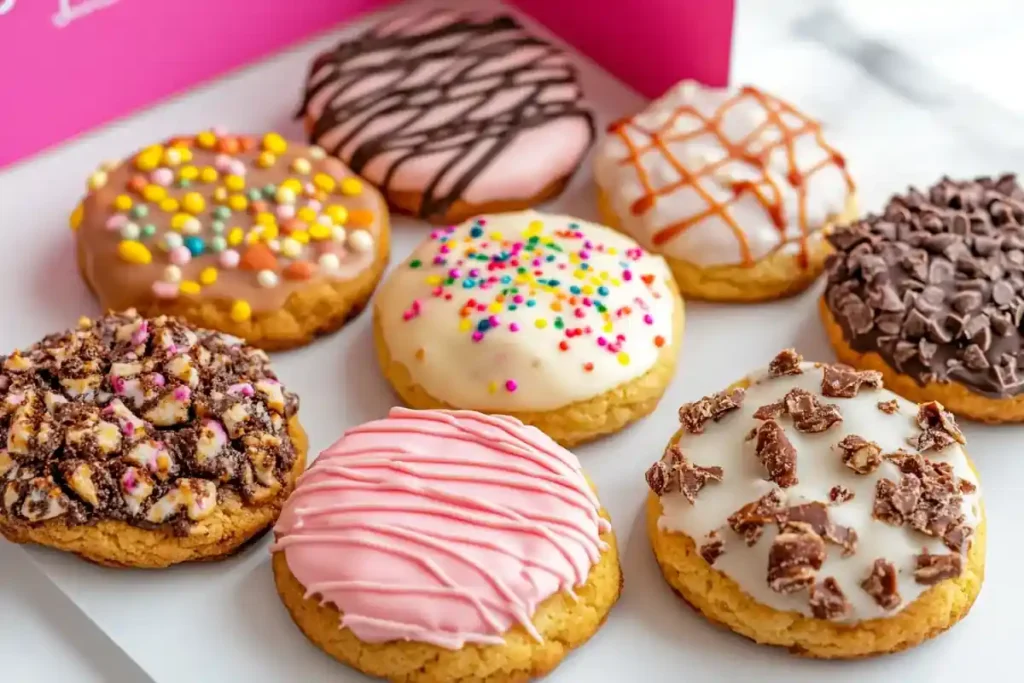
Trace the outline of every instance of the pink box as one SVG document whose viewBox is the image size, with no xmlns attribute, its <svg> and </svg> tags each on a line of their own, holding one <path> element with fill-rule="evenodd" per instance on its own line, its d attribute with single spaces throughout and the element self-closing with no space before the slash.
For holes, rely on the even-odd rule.
<svg viewBox="0 0 1024 683">
<path fill-rule="evenodd" d="M 0 0 L 0 141 L 0 168 L 27 157 L 48 147 L 266 55 L 359 14 L 385 6 L 394 0 L 57 0 Z M 601 0 L 514 0 L 519 7 L 642 94 L 654 97 L 678 79 L 691 76 L 714 86 L 727 80 L 733 11 L 733 0 L 635 0 L 627 5 Z"/>
</svg>

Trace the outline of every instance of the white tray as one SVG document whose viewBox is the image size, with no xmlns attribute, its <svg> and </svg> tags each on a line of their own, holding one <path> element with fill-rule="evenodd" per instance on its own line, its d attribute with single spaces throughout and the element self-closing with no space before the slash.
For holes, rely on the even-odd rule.
<svg viewBox="0 0 1024 683">
<path fill-rule="evenodd" d="M 872 676 L 922 683 L 958 678 L 1019 680 L 1017 657 L 1024 601 L 1018 578 L 1024 559 L 1020 537 L 1023 456 L 1017 453 L 1024 428 L 966 425 L 971 450 L 981 471 L 989 518 L 988 581 L 970 617 L 947 634 L 906 654 L 849 663 L 811 662 L 751 643 L 709 624 L 679 600 L 662 580 L 651 555 L 640 510 L 647 491 L 643 474 L 676 426 L 677 405 L 718 389 L 768 360 L 781 348 L 795 345 L 807 358 L 833 359 L 815 312 L 820 286 L 796 299 L 756 306 L 689 304 L 681 368 L 656 413 L 623 433 L 578 450 L 612 517 L 622 550 L 625 592 L 602 631 L 549 676 L 550 681 L 707 680 L 863 681 Z M 155 681 L 341 682 L 367 680 L 313 648 L 292 623 L 274 590 L 266 539 L 234 560 L 162 571 L 106 570 L 55 552 L 29 548 L 27 555 L 77 607 Z M 83 180 L 101 159 L 124 155 L 154 139 L 218 124 L 240 131 L 275 129 L 301 139 L 301 129 L 292 119 L 306 65 L 313 54 L 357 27 L 352 25 L 64 147 L 0 176 L 0 281 L 3 285 L 0 349 L 29 344 L 43 334 L 72 325 L 79 315 L 100 312 L 77 276 L 65 217 L 80 195 Z M 872 209 L 909 181 L 925 183 L 944 173 L 1000 172 L 1010 160 L 976 151 L 969 135 L 908 102 L 899 103 L 885 85 L 864 74 L 856 63 L 837 60 L 805 34 L 783 44 L 777 26 L 761 21 L 747 26 L 735 56 L 734 81 L 758 83 L 834 122 L 833 131 L 859 179 L 863 202 Z M 365 314 L 340 332 L 299 351 L 274 356 L 281 379 L 302 398 L 300 414 L 316 454 L 348 427 L 384 415 L 395 399 L 376 368 L 369 317 Z M 581 58 L 581 74 L 602 126 L 641 107 L 642 98 Z M 593 186 L 588 163 L 550 209 L 595 219 Z M 426 233 L 425 225 L 398 216 L 394 219 L 393 264 L 400 261 Z M 873 108 L 887 112 L 883 118 L 870 116 Z M 858 38 L 839 31 L 846 42 Z"/>
</svg>

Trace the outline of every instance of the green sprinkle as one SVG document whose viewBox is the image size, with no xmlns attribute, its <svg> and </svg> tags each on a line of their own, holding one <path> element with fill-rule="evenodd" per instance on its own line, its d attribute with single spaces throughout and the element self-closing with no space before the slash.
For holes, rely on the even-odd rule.
<svg viewBox="0 0 1024 683">
<path fill-rule="evenodd" d="M 410 268 L 417 268 L 421 267 L 422 263 L 422 261 L 418 259 L 413 259 L 409 264 Z"/>
<path fill-rule="evenodd" d="M 560 317 L 556 317 L 554 324 L 555 328 L 560 330 L 564 328 L 564 323 L 561 317 L 559 316 Z"/>
<path fill-rule="evenodd" d="M 132 207 L 131 212 L 132 217 L 137 218 L 143 218 L 147 216 L 149 212 L 148 206 L 142 204 L 138 204 Z"/>
<path fill-rule="evenodd" d="M 224 232 L 226 228 L 225 223 L 220 220 L 215 220 L 211 222 L 211 227 L 212 231 L 216 234 L 220 234 Z"/>
<path fill-rule="evenodd" d="M 154 224 L 147 224 L 142 227 L 141 232 L 143 236 L 147 237 L 151 237 L 156 233 L 157 229 Z"/>
</svg>

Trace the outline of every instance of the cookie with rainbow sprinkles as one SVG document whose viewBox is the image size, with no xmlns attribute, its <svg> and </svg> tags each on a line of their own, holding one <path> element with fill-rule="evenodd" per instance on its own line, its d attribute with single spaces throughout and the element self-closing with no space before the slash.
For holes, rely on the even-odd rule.
<svg viewBox="0 0 1024 683">
<path fill-rule="evenodd" d="M 653 411 L 673 375 L 681 341 L 684 318 L 682 301 L 663 258 L 647 253 L 629 238 L 611 229 L 568 216 L 551 215 L 530 211 L 480 216 L 459 225 L 436 229 L 384 282 L 374 307 L 376 347 L 383 372 L 406 404 L 416 408 L 457 408 L 509 415 L 537 427 L 565 446 L 612 433 Z"/>
<path fill-rule="evenodd" d="M 145 315 L 172 314 L 204 327 L 226 332 L 268 350 L 304 345 L 318 335 L 335 330 L 363 308 L 382 275 L 389 254 L 389 216 L 381 195 L 321 148 L 290 142 L 275 132 L 260 137 L 227 134 L 219 130 L 178 137 L 147 147 L 123 161 L 105 163 L 88 178 L 88 193 L 71 216 L 82 276 L 107 310 L 137 309 Z"/>
</svg>

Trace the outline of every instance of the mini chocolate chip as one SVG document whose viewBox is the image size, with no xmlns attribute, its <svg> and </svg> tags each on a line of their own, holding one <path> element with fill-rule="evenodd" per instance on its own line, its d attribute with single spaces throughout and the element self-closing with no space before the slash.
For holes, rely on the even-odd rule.
<svg viewBox="0 0 1024 683">
<path fill-rule="evenodd" d="M 962 356 L 964 364 L 968 369 L 975 370 L 983 370 L 989 368 L 990 364 L 984 353 L 977 344 L 972 344 L 964 349 Z"/>
<path fill-rule="evenodd" d="M 944 258 L 937 258 L 932 259 L 929 265 L 928 277 L 927 279 L 928 283 L 938 285 L 954 280 L 955 270 L 954 265 Z"/>
<path fill-rule="evenodd" d="M 899 340 L 896 344 L 893 354 L 893 358 L 895 366 L 900 369 L 907 363 L 917 357 L 919 350 L 917 345 L 911 342 Z"/>
<path fill-rule="evenodd" d="M 969 227 L 970 225 L 967 216 L 961 212 L 957 212 L 952 218 L 950 229 L 954 234 L 965 236 L 969 233 Z"/>
<path fill-rule="evenodd" d="M 904 320 L 903 327 L 904 336 L 909 339 L 915 339 L 924 336 L 928 329 L 929 317 L 917 310 L 913 310 L 909 312 Z"/>
<path fill-rule="evenodd" d="M 902 327 L 902 322 L 903 316 L 899 313 L 884 313 L 877 316 L 875 324 L 880 332 L 887 335 L 897 335 L 900 331 Z M 900 303 L 900 310 L 902 310 L 902 303 Z"/>
<path fill-rule="evenodd" d="M 905 254 L 901 260 L 900 264 L 912 278 L 921 281 L 926 280 L 928 275 L 928 257 L 926 252 L 922 250 L 914 250 Z"/>
<path fill-rule="evenodd" d="M 989 236 L 977 236 L 973 241 L 973 252 L 979 256 L 988 256 L 1000 250 L 1001 243 L 1000 238 Z"/>
<path fill-rule="evenodd" d="M 924 240 L 923 245 L 926 250 L 934 254 L 940 254 L 953 243 L 958 241 L 958 236 L 948 233 L 931 234 Z M 941 219 L 937 223 L 938 230 L 942 228 Z"/>
<path fill-rule="evenodd" d="M 957 292 L 950 300 L 950 307 L 959 314 L 967 314 L 981 307 L 983 300 L 981 293 L 977 291 L 969 290 Z"/>
<path fill-rule="evenodd" d="M 997 305 L 1004 306 L 1009 304 L 1014 299 L 1014 291 L 1012 286 L 1005 281 L 998 281 L 993 285 L 992 292 L 992 299 Z"/>
</svg>

